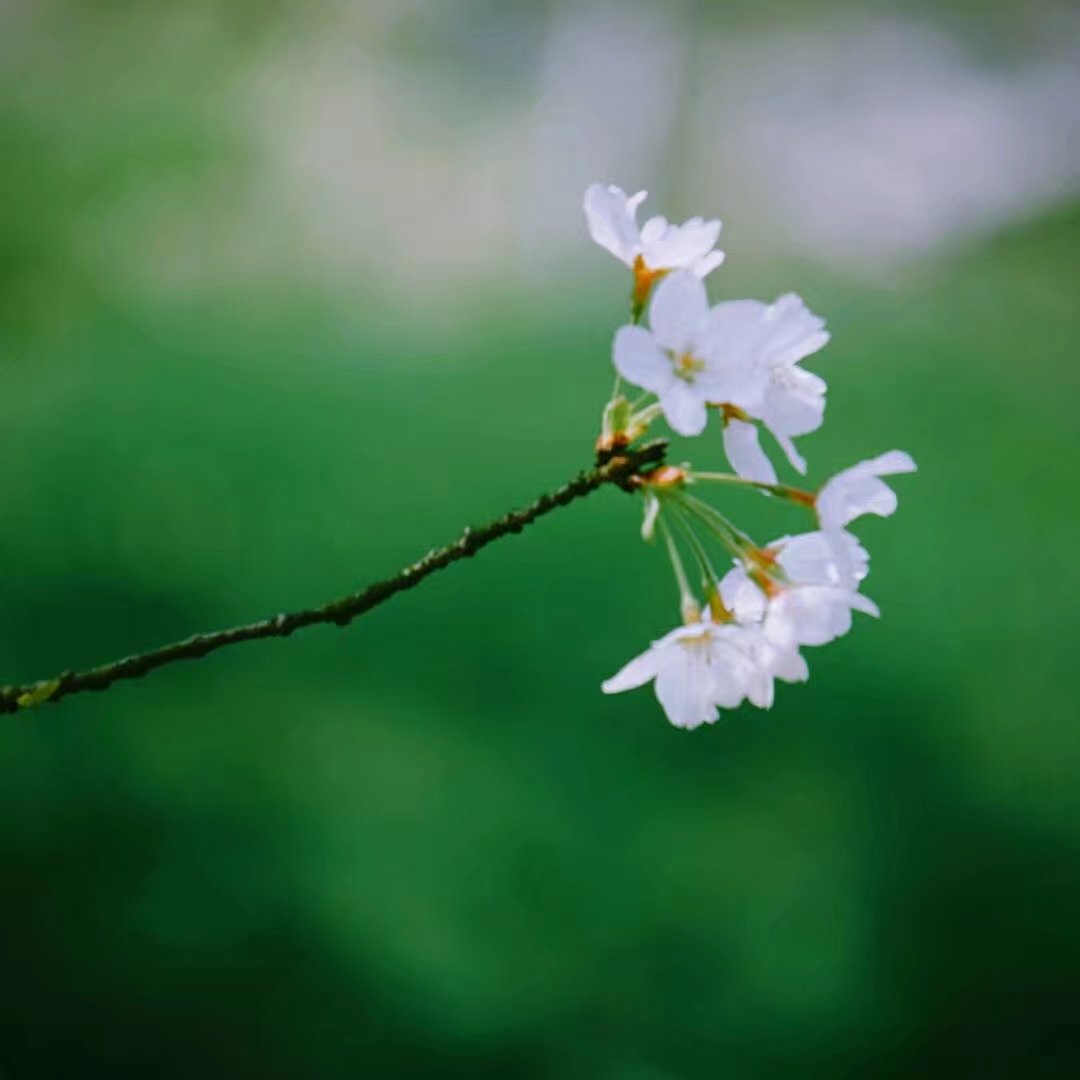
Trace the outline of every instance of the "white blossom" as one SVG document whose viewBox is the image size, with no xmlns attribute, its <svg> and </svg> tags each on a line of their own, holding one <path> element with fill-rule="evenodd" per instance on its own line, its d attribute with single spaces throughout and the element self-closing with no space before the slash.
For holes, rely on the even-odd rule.
<svg viewBox="0 0 1080 1080">
<path fill-rule="evenodd" d="M 781 588 L 769 602 L 763 628 L 767 638 L 780 647 L 813 646 L 826 644 L 848 632 L 852 624 L 851 611 L 857 610 L 876 617 L 880 614 L 877 606 L 868 598 L 852 590 L 833 586 L 797 585 Z"/>
<path fill-rule="evenodd" d="M 737 358 L 743 364 L 753 364 L 758 370 L 758 380 L 748 380 L 746 385 L 761 388 L 755 398 L 726 402 L 737 408 L 725 410 L 725 450 L 735 472 L 756 482 L 777 483 L 776 471 L 759 445 L 757 428 L 750 421 L 759 420 L 769 429 L 793 466 L 803 474 L 807 465 L 795 448 L 792 438 L 818 429 L 824 414 L 826 384 L 822 379 L 798 366 L 801 360 L 822 348 L 830 340 L 822 319 L 812 314 L 796 294 L 787 294 L 770 305 L 754 301 L 739 301 L 718 305 L 717 310 L 732 308 L 734 317 L 727 322 L 728 340 L 715 345 L 731 364 Z"/>
<path fill-rule="evenodd" d="M 648 650 L 632 660 L 601 686 L 608 695 L 636 688 L 650 681 L 655 681 L 655 693 L 669 720 L 676 727 L 691 729 L 717 720 L 719 707 L 734 708 L 750 695 L 763 699 L 761 670 L 745 641 L 740 627 L 706 620 L 677 628 L 652 644 Z"/>
<path fill-rule="evenodd" d="M 787 579 L 793 583 L 805 585 L 820 585 L 856 589 L 869 573 L 869 554 L 853 535 L 841 529 L 815 531 L 781 538 L 769 544 L 765 551 L 771 554 Z"/>
<path fill-rule="evenodd" d="M 814 532 L 781 539 L 767 546 L 761 554 L 766 565 L 771 562 L 781 572 L 775 576 L 760 572 L 756 583 L 743 565 L 731 570 L 722 583 L 724 599 L 740 621 L 750 625 L 759 624 L 766 640 L 784 652 L 825 644 L 848 632 L 851 626 L 851 611 L 856 610 L 875 616 L 879 614 L 877 606 L 857 590 L 868 571 L 868 554 L 851 534 L 837 530 Z"/>
<path fill-rule="evenodd" d="M 657 290 L 650 311 L 650 329 L 632 325 L 621 327 L 614 338 L 613 359 L 616 368 L 626 380 L 656 394 L 670 426 L 681 435 L 699 435 L 707 423 L 709 403 L 734 400 L 748 403 L 759 399 L 765 389 L 765 373 L 749 353 L 730 348 L 732 341 L 737 343 L 752 315 L 742 302 L 710 308 L 704 284 L 691 273 L 683 270 L 666 277 Z"/>
<path fill-rule="evenodd" d="M 725 608 L 731 612 L 741 631 L 743 644 L 758 665 L 758 680 L 751 688 L 757 694 L 747 694 L 753 704 L 766 708 L 771 707 L 774 699 L 774 684 L 777 679 L 788 683 L 805 682 L 809 677 L 809 670 L 805 660 L 798 652 L 798 642 L 772 640 L 764 631 L 764 622 L 769 607 L 763 590 L 751 581 L 743 566 L 736 566 L 720 581 L 720 595 Z"/>
<path fill-rule="evenodd" d="M 725 415 L 723 431 L 723 443 L 725 454 L 732 469 L 741 477 L 758 483 L 776 484 L 778 479 L 774 466 L 760 445 L 757 426 L 752 422 Z"/>
<path fill-rule="evenodd" d="M 644 190 L 630 196 L 617 186 L 594 183 L 585 191 L 584 208 L 589 232 L 595 242 L 635 271 L 636 276 L 649 275 L 650 284 L 658 274 L 684 268 L 702 279 L 723 262 L 724 252 L 714 249 L 722 226 L 720 221 L 695 217 L 679 225 L 670 224 L 664 216 L 653 216 L 639 229 L 636 219 L 637 210 L 648 194 Z"/>
<path fill-rule="evenodd" d="M 798 651 L 798 642 L 774 640 L 765 633 L 764 623 L 768 610 L 768 602 L 764 591 L 750 579 L 744 567 L 740 565 L 728 572 L 720 583 L 721 600 L 742 629 L 745 641 L 758 666 L 762 682 L 760 699 L 751 701 L 761 707 L 771 707 L 774 695 L 774 680 L 778 679 L 787 683 L 804 682 L 809 678 L 809 670 L 805 660 Z"/>
<path fill-rule="evenodd" d="M 882 481 L 879 477 L 917 471 L 912 458 L 905 452 L 894 450 L 872 459 L 863 461 L 839 473 L 825 484 L 816 497 L 815 504 L 819 521 L 823 529 L 839 529 L 860 516 L 870 513 L 883 517 L 889 516 L 897 509 L 898 501 L 895 492 Z"/>
</svg>

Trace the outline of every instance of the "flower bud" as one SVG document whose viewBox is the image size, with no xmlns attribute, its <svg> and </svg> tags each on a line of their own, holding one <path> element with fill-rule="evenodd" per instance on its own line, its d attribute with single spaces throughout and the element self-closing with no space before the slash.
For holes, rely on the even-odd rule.
<svg viewBox="0 0 1080 1080">
<path fill-rule="evenodd" d="M 648 474 L 644 482 L 651 487 L 665 489 L 681 486 L 687 481 L 687 471 L 676 466 L 662 465 Z"/>
</svg>

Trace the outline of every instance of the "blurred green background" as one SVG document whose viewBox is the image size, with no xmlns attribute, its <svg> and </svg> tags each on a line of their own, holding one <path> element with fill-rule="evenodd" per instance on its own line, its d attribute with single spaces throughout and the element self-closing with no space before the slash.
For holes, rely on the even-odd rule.
<svg viewBox="0 0 1080 1080">
<path fill-rule="evenodd" d="M 244 648 L 5 721 L 0 739 L 0 920 L 4 976 L 0 1076 L 516 1077 L 613 1078 L 1076 1075 L 1080 927 L 1080 740 L 1074 687 L 1080 519 L 1074 494 L 1080 155 L 1075 115 L 1080 29 L 1068 8 L 1050 4 L 852 5 L 399 3 L 5 2 L 0 7 L 0 507 L 0 682 L 23 681 L 345 593 L 567 478 L 585 465 L 610 377 L 609 337 L 624 311 L 626 277 L 585 238 L 579 196 L 593 178 L 652 188 L 652 211 L 723 216 L 729 261 L 710 281 L 716 298 L 798 291 L 828 319 L 835 339 L 809 366 L 831 382 L 826 427 L 801 442 L 815 483 L 853 461 L 901 446 L 919 461 L 894 520 L 861 524 L 883 618 L 810 655 L 812 681 L 691 735 L 669 728 L 649 691 L 605 699 L 598 684 L 677 617 L 669 570 L 638 538 L 636 503 L 607 490 L 431 580 L 352 626 Z M 763 538 L 800 527 L 798 518 L 732 494 L 729 510 Z M 696 464 L 721 463 L 719 438 L 693 446 Z"/>
</svg>

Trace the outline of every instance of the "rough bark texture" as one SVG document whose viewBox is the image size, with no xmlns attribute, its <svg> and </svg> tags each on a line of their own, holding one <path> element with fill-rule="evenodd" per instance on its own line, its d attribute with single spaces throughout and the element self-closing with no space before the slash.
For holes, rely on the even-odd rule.
<svg viewBox="0 0 1080 1080">
<path fill-rule="evenodd" d="M 611 483 L 630 491 L 639 472 L 663 461 L 667 445 L 661 440 L 636 449 L 607 450 L 599 455 L 600 465 L 530 503 L 478 528 L 467 527 L 453 543 L 434 549 L 393 576 L 370 585 L 360 591 L 309 609 L 275 615 L 249 624 L 193 636 L 169 645 L 80 672 L 65 671 L 51 679 L 0 688 L 0 713 L 12 713 L 83 692 L 105 690 L 120 681 L 138 678 L 156 669 L 180 661 L 199 659 L 227 646 L 265 638 L 284 638 L 309 625 L 328 624 L 343 626 L 401 592 L 415 587 L 430 575 L 462 559 L 469 558 L 499 538 L 519 532 L 539 518 Z"/>
</svg>

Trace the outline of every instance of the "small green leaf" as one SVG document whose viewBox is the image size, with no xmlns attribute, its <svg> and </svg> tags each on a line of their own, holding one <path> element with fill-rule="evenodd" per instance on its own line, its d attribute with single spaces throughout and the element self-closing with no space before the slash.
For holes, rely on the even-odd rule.
<svg viewBox="0 0 1080 1080">
<path fill-rule="evenodd" d="M 40 705 L 48 701 L 59 687 L 61 682 L 61 678 L 55 678 L 38 684 L 32 689 L 20 695 L 16 700 L 19 708 L 32 708 Z"/>
</svg>

